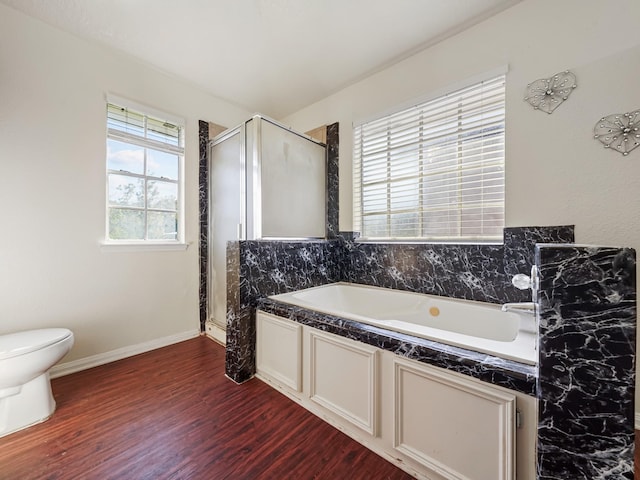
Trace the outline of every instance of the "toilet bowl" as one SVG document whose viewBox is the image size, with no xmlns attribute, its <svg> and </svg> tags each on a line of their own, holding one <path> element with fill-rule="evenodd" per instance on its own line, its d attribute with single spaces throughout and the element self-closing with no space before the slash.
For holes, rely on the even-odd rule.
<svg viewBox="0 0 640 480">
<path fill-rule="evenodd" d="M 47 328 L 0 335 L 0 437 L 4 436 L 48 419 L 54 412 L 56 405 L 52 394 L 49 376 L 49 370 L 73 347 L 74 337 L 70 330 L 63 328 Z"/>
</svg>

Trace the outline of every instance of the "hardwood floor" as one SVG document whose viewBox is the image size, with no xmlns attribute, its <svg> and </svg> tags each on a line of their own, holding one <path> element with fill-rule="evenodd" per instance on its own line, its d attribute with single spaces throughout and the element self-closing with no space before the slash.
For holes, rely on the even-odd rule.
<svg viewBox="0 0 640 480">
<path fill-rule="evenodd" d="M 634 478 L 640 480 L 640 431 L 636 430 L 635 435 L 635 441 L 634 462 Z"/>
<path fill-rule="evenodd" d="M 58 408 L 53 417 L 46 422 L 0 439 L 0 480 L 57 479 L 208 479 L 407 479 L 411 477 L 257 379 L 238 386 L 224 376 L 224 349 L 210 340 L 201 337 L 134 357 L 53 380 L 52 385 Z"/>
</svg>

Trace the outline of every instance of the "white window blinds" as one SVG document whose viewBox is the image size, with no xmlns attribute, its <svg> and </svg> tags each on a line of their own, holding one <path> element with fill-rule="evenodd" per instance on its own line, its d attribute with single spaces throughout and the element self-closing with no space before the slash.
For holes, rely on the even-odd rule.
<svg viewBox="0 0 640 480">
<path fill-rule="evenodd" d="M 124 107 L 108 103 L 107 106 L 107 125 L 109 133 L 112 137 L 119 137 L 126 141 L 142 142 L 150 145 L 154 145 L 162 149 L 182 154 L 184 152 L 181 126 L 140 113 Z"/>
<path fill-rule="evenodd" d="M 354 127 L 354 230 L 359 231 L 363 239 L 415 239 L 467 241 L 490 241 L 502 238 L 504 219 L 505 74 L 387 116 Z"/>
</svg>

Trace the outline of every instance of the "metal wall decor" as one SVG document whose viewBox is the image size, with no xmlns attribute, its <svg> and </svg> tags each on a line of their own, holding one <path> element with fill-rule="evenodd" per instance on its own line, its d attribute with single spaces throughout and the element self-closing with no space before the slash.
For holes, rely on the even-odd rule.
<svg viewBox="0 0 640 480">
<path fill-rule="evenodd" d="M 532 105 L 534 109 L 543 111 L 550 114 L 562 103 L 567 100 L 573 89 L 577 87 L 575 75 L 567 70 L 556 74 L 549 78 L 543 79 L 539 79 L 527 85 L 525 100 Z"/>
<path fill-rule="evenodd" d="M 640 145 L 640 133 L 639 129 L 640 121 L 640 109 L 628 113 L 620 114 L 612 114 L 602 118 L 598 121 L 594 128 L 594 138 L 603 143 L 605 148 L 610 148 L 621 153 L 625 156 Z"/>
</svg>

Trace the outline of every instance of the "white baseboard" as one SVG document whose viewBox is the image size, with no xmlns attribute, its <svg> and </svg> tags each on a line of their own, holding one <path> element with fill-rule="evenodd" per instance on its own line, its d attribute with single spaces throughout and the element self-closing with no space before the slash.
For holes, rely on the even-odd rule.
<svg viewBox="0 0 640 480">
<path fill-rule="evenodd" d="M 634 427 L 636 430 L 640 430 L 640 412 L 635 412 Z"/>
<path fill-rule="evenodd" d="M 55 378 L 91 368 L 129 357 L 135 355 L 170 345 L 199 336 L 200 332 L 196 330 L 192 330 L 149 341 L 134 345 L 124 347 L 114 350 L 56 365 L 50 370 L 50 377 Z"/>
</svg>

